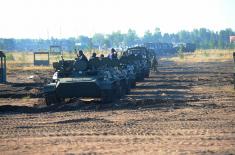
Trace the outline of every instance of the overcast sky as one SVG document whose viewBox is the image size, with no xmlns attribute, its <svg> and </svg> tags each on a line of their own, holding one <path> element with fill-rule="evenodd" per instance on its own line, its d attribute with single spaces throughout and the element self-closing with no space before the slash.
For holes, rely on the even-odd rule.
<svg viewBox="0 0 235 155">
<path fill-rule="evenodd" d="M 80 35 L 86 35 L 91 36 L 95 33 L 102 33 L 107 34 L 119 30 L 124 33 L 130 28 L 134 29 L 141 37 L 146 30 L 154 31 L 154 27 L 159 27 L 161 31 L 170 33 L 182 30 L 192 30 L 195 28 L 205 27 L 215 31 L 229 27 L 235 30 L 235 0 L 0 0 L 0 38 L 47 38 L 52 36 L 60 38 L 63 37 L 76 37 Z"/>
</svg>

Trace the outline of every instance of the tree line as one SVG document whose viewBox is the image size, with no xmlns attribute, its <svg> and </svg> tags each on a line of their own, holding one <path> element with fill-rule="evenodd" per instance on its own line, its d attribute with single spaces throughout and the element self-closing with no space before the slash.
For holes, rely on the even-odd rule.
<svg viewBox="0 0 235 155">
<path fill-rule="evenodd" d="M 68 51 L 72 51 L 76 48 L 87 50 L 90 50 L 91 48 L 102 49 L 107 49 L 112 47 L 117 48 L 125 49 L 125 48 L 149 42 L 177 43 L 194 43 L 198 49 L 228 49 L 235 48 L 235 43 L 230 43 L 229 36 L 235 35 L 235 31 L 230 28 L 218 31 L 213 31 L 205 28 L 195 29 L 193 31 L 189 31 L 183 30 L 176 33 L 162 33 L 159 28 L 154 28 L 156 29 L 152 32 L 148 30 L 145 32 L 143 36 L 138 36 L 135 30 L 129 29 L 127 33 L 123 33 L 120 31 L 112 32 L 111 34 L 107 34 L 97 33 L 90 37 L 83 35 L 75 38 L 75 37 L 59 39 L 55 38 L 45 39 L 28 39 L 0 38 L 0 50 L 11 51 L 48 51 L 50 45 L 58 45 L 62 46 L 63 50 Z"/>
</svg>

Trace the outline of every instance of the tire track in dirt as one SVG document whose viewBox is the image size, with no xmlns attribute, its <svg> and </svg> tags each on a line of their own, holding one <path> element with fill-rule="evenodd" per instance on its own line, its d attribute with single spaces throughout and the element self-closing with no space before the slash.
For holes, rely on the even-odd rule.
<svg viewBox="0 0 235 155">
<path fill-rule="evenodd" d="M 138 83 L 136 88 L 131 91 L 130 95 L 111 106 L 104 109 L 96 109 L 95 106 L 85 110 L 81 107 L 89 105 L 84 105 L 76 109 L 70 111 L 62 110 L 22 113 L 5 113 L 0 115 L 0 151 L 4 154 L 57 154 L 61 153 L 82 154 L 169 154 L 231 154 L 235 153 L 235 107 L 233 103 L 235 96 L 234 92 L 230 91 L 231 85 L 231 76 L 230 72 L 233 64 L 229 62 L 219 63 L 181 64 L 175 64 L 171 62 L 161 62 L 158 74 L 153 74 L 143 82 Z M 65 107 L 72 105 L 68 103 Z M 215 89 L 220 85 L 219 90 Z"/>
</svg>

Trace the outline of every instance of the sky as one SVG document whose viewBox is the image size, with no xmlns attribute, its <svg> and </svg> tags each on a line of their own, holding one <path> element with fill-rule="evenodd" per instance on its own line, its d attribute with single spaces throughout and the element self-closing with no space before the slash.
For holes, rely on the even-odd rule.
<svg viewBox="0 0 235 155">
<path fill-rule="evenodd" d="M 129 28 L 136 30 L 136 31 L 139 36 L 143 36 L 144 32 L 148 30 L 153 32 L 156 27 L 159 27 L 162 33 L 175 33 L 181 30 L 186 30 L 191 31 L 194 29 L 204 27 L 216 31 L 227 28 L 231 28 L 235 31 L 235 0 L 0 0 L 0 38 L 42 38 L 46 39 L 51 37 L 60 38 L 77 37 L 80 35 L 84 35 L 91 36 L 96 33 L 100 33 L 109 34 L 115 31 L 127 32 Z"/>
</svg>

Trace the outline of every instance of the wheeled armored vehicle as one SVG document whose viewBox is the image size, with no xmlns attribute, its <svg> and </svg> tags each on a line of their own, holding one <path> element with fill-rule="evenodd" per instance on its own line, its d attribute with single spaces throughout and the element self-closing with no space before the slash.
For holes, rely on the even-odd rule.
<svg viewBox="0 0 235 155">
<path fill-rule="evenodd" d="M 58 104 L 62 102 L 67 98 L 100 98 L 103 102 L 108 103 L 106 102 L 111 102 L 116 99 L 118 99 L 122 96 L 122 92 L 125 91 L 123 80 L 125 77 L 121 78 L 119 74 L 109 67 L 112 67 L 114 62 L 110 60 L 105 58 L 102 60 L 97 59 L 93 59 L 88 62 L 79 60 L 80 61 L 70 60 L 62 60 L 57 63 L 54 63 L 53 66 L 56 71 L 53 77 L 53 82 L 49 84 L 44 87 L 45 100 L 48 105 L 54 104 Z"/>
<path fill-rule="evenodd" d="M 137 46 L 138 47 L 129 48 L 124 52 L 121 58 L 121 60 L 125 63 L 129 65 L 133 65 L 135 74 L 136 76 L 136 81 L 143 81 L 145 77 L 149 77 L 151 64 L 150 59 L 151 61 L 151 56 L 149 52 L 145 47 L 141 47 Z"/>
</svg>

